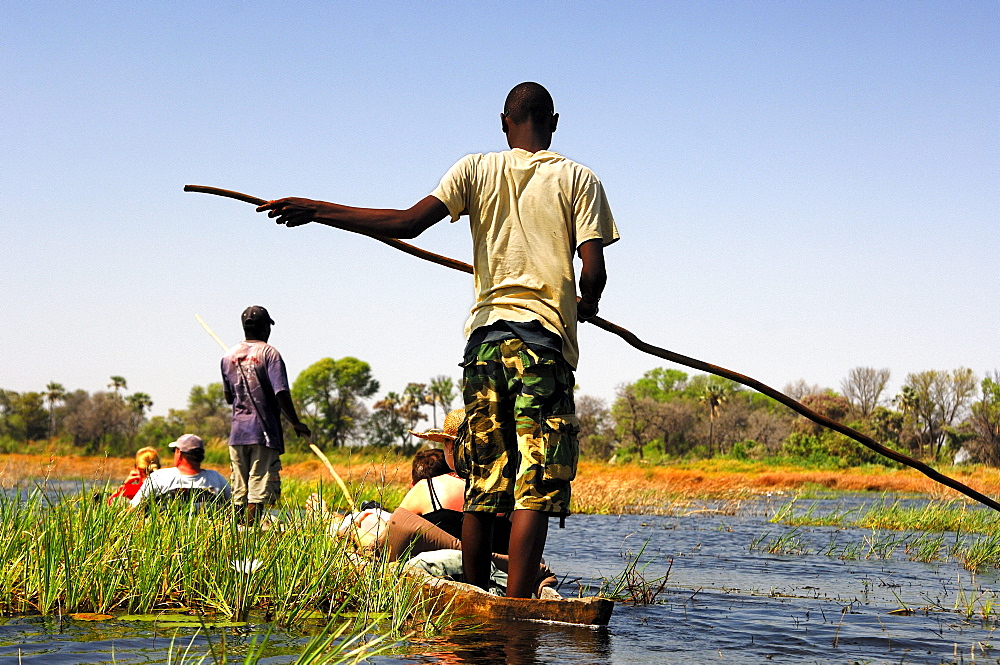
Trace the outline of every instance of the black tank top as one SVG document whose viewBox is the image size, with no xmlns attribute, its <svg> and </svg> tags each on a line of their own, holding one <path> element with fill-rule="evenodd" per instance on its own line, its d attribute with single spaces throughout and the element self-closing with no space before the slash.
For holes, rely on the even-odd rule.
<svg viewBox="0 0 1000 665">
<path fill-rule="evenodd" d="M 444 508 L 439 499 L 434 488 L 433 478 L 428 478 L 427 484 L 430 495 L 433 511 L 422 516 L 425 519 L 456 538 L 461 539 L 463 513 L 459 511 Z"/>
<path fill-rule="evenodd" d="M 430 495 L 433 511 L 422 516 L 428 521 L 461 541 L 461 537 L 463 513 L 459 511 L 443 508 L 434 488 L 433 479 L 426 479 Z M 493 532 L 493 542 L 492 551 L 499 554 L 508 554 L 511 523 L 507 518 L 495 520 Z"/>
</svg>

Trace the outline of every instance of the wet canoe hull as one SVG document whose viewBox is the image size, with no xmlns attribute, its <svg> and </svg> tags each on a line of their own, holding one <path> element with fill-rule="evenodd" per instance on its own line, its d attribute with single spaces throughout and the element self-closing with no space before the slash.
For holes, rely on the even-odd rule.
<svg viewBox="0 0 1000 665">
<path fill-rule="evenodd" d="M 544 599 L 517 599 L 493 596 L 471 585 L 429 576 L 424 577 L 425 589 L 441 596 L 442 601 L 450 605 L 451 610 L 459 620 L 466 618 L 481 621 L 524 621 L 547 622 L 591 626 L 607 626 L 614 607 L 614 602 L 604 598 L 594 597 L 552 600 Z"/>
</svg>

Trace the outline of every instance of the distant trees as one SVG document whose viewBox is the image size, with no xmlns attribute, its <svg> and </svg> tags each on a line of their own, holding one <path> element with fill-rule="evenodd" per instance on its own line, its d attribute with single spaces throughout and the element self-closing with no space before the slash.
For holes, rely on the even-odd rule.
<svg viewBox="0 0 1000 665">
<path fill-rule="evenodd" d="M 121 393 L 127 388 L 127 381 L 122 376 L 112 376 L 108 385 L 112 392 L 97 392 L 89 395 L 84 391 L 77 391 L 71 395 L 63 393 L 61 397 L 66 412 L 62 421 L 63 430 L 71 437 L 74 445 L 89 453 L 105 452 L 113 454 L 128 454 L 134 446 L 138 433 L 146 420 L 145 413 L 153 404 L 151 397 L 146 393 L 140 391 L 128 396 Z"/>
<path fill-rule="evenodd" d="M 660 445 L 662 456 L 681 456 L 690 453 L 698 440 L 697 427 L 699 423 L 697 406 L 690 399 L 675 399 L 658 405 L 652 425 Z"/>
<path fill-rule="evenodd" d="M 189 393 L 187 409 L 185 416 L 186 431 L 197 433 L 204 438 L 228 438 L 230 430 L 232 414 L 232 407 L 226 402 L 223 384 L 219 381 L 203 386 L 194 386 Z"/>
<path fill-rule="evenodd" d="M 959 368 L 950 372 L 931 370 L 907 375 L 900 404 L 911 418 L 916 430 L 917 451 L 934 459 L 938 456 L 947 437 L 959 419 L 965 416 L 977 386 L 977 378 L 970 368 Z"/>
<path fill-rule="evenodd" d="M 644 450 L 646 445 L 652 442 L 652 438 L 649 434 L 657 403 L 656 399 L 641 396 L 634 384 L 620 386 L 611 411 L 616 423 L 616 432 L 622 447 L 629 446 L 641 461 L 644 457 Z"/>
<path fill-rule="evenodd" d="M 445 375 L 439 375 L 430 379 L 427 395 L 430 404 L 432 408 L 433 424 L 435 428 L 438 426 L 437 415 L 437 407 L 441 406 L 443 416 L 451 409 L 451 405 L 456 396 L 454 383 L 452 378 Z"/>
<path fill-rule="evenodd" d="M 24 441 L 45 438 L 49 430 L 50 415 L 44 408 L 44 398 L 42 394 L 37 392 L 31 392 L 19 393 L 7 390 L 0 390 L 0 436 L 4 436 L 17 441 Z"/>
<path fill-rule="evenodd" d="M 118 392 L 98 392 L 86 397 L 64 420 L 65 431 L 72 437 L 74 444 L 88 453 L 94 453 L 104 450 L 111 452 L 127 452 L 128 444 L 134 436 L 134 411 Z"/>
<path fill-rule="evenodd" d="M 972 404 L 967 426 L 974 436 L 968 447 L 975 460 L 993 466 L 1000 466 L 1000 372 L 995 371 L 983 379 L 980 385 L 981 395 L 980 400 Z"/>
<path fill-rule="evenodd" d="M 368 444 L 381 447 L 386 447 L 396 444 L 405 445 L 409 437 L 407 430 L 407 420 L 401 408 L 403 400 L 398 393 L 390 391 L 384 397 L 373 404 L 373 411 L 362 427 L 364 438 Z"/>
<path fill-rule="evenodd" d="M 614 420 L 605 401 L 599 398 L 587 395 L 583 395 L 576 399 L 576 413 L 580 423 L 579 442 L 581 455 L 607 460 L 613 454 L 615 445 Z"/>
<path fill-rule="evenodd" d="M 669 457 L 728 455 L 757 457 L 784 454 L 825 464 L 848 465 L 880 461 L 881 457 L 849 438 L 827 429 L 738 384 L 710 375 L 691 376 L 676 370 L 659 368 L 649 371 L 633 383 L 620 385 L 610 411 L 615 451 L 644 461 L 652 450 Z M 966 441 L 979 459 L 987 459 L 994 448 L 1000 464 L 1000 445 L 990 435 L 1000 415 L 993 389 L 995 381 L 981 383 L 982 399 L 976 402 L 976 376 L 969 368 L 911 373 L 895 400 L 887 400 L 890 370 L 856 366 L 841 383 L 841 393 L 799 381 L 785 387 L 784 392 L 820 414 L 871 435 L 884 444 L 933 460 L 950 458 L 945 455 Z"/>
<path fill-rule="evenodd" d="M 292 397 L 302 408 L 303 418 L 312 430 L 314 440 L 319 444 L 326 444 L 336 447 L 345 445 L 356 432 L 363 410 L 361 400 L 371 396 L 379 389 L 379 383 L 372 377 L 370 365 L 354 357 L 346 357 L 339 360 L 328 358 L 318 361 L 301 372 L 292 386 Z"/>
<path fill-rule="evenodd" d="M 611 409 L 620 451 L 628 450 L 642 460 L 650 450 L 657 449 L 664 456 L 710 455 L 717 451 L 731 450 L 734 445 L 746 439 L 746 434 L 751 425 L 762 434 L 784 429 L 776 425 L 768 428 L 766 421 L 776 417 L 765 402 L 754 401 L 753 395 L 734 382 L 716 376 L 698 375 L 691 377 L 678 370 L 657 368 L 647 372 L 637 382 L 619 387 L 616 399 Z M 762 412 L 754 418 L 749 417 L 756 411 Z"/>
<path fill-rule="evenodd" d="M 724 378 L 655 367 L 633 382 L 620 385 L 611 404 L 590 395 L 576 395 L 581 455 L 586 457 L 647 462 L 721 455 L 741 459 L 794 458 L 806 464 L 844 466 L 884 461 L 880 456 L 845 436 L 818 425 L 765 396 Z M 840 393 L 798 380 L 783 391 L 818 413 L 870 435 L 883 444 L 931 462 L 947 461 L 962 446 L 974 461 L 1000 466 L 1000 372 L 992 371 L 980 381 L 969 368 L 909 373 L 895 398 L 888 397 L 889 370 L 855 366 L 840 383 Z M 18 450 L 31 440 L 73 446 L 85 452 L 129 455 L 140 445 L 161 445 L 188 431 L 207 438 L 228 438 L 231 414 L 220 382 L 191 388 L 186 409 L 170 409 L 166 415 L 147 416 L 154 399 L 145 392 L 128 393 L 125 377 L 111 376 L 107 391 L 69 390 L 52 380 L 43 391 L 22 393 L 0 389 L 0 451 Z M 445 414 L 458 395 L 455 380 L 442 374 L 423 382 L 412 382 L 369 403 L 380 387 L 369 365 L 355 357 L 325 358 L 304 369 L 292 384 L 292 397 L 321 445 L 340 446 L 357 443 L 406 449 L 421 444 L 408 434 L 429 420 L 438 426 L 438 406 Z"/>
<path fill-rule="evenodd" d="M 167 416 L 153 416 L 141 428 L 136 439 L 136 446 L 146 445 L 157 446 L 175 439 L 185 433 L 194 433 L 206 440 L 215 438 L 228 439 L 231 419 L 231 407 L 225 402 L 223 383 L 217 382 L 203 386 L 193 386 L 189 392 L 187 409 L 169 409 Z"/>
<path fill-rule="evenodd" d="M 43 392 L 30 392 L 20 393 L 0 389 L 0 449 L 7 451 L 18 450 L 17 444 L 46 440 L 61 445 L 71 445 L 86 453 L 130 454 L 142 429 L 146 424 L 146 413 L 153 403 L 149 394 L 142 392 L 124 394 L 127 384 L 125 377 L 114 376 L 109 385 L 113 391 L 89 393 L 83 390 L 67 391 L 61 383 L 50 381 Z"/>
<path fill-rule="evenodd" d="M 49 382 L 46 387 L 46 391 L 44 395 L 49 404 L 50 425 L 49 430 L 49 436 L 53 438 L 56 434 L 55 406 L 57 402 L 62 402 L 66 393 L 64 386 L 56 382 Z"/>
<path fill-rule="evenodd" d="M 420 420 L 426 420 L 427 416 L 420 411 L 421 407 L 425 404 L 429 403 L 429 394 L 425 385 L 427 384 L 411 382 L 404 388 L 401 409 L 401 413 L 407 422 L 408 428 L 412 430 L 416 428 Z"/>
<path fill-rule="evenodd" d="M 420 421 L 428 420 L 428 416 L 423 412 L 423 407 L 431 406 L 433 427 L 438 427 L 437 408 L 441 407 L 442 415 L 449 411 L 456 396 L 455 382 L 445 374 L 430 378 L 429 383 L 410 382 L 400 391 L 390 391 L 372 404 L 372 411 L 361 427 L 362 440 L 367 444 L 377 446 L 388 446 L 397 445 L 405 449 L 423 442 L 413 440 L 409 432 L 420 428 Z"/>
<path fill-rule="evenodd" d="M 724 386 L 714 383 L 705 386 L 704 390 L 698 398 L 698 401 L 705 405 L 707 409 L 709 421 L 709 430 L 708 449 L 711 454 L 714 450 L 714 422 L 720 411 L 723 404 L 728 399 L 728 392 Z"/>
<path fill-rule="evenodd" d="M 867 367 L 855 367 L 849 371 L 848 376 L 841 382 L 841 392 L 850 404 L 855 414 L 862 419 L 870 417 L 875 408 L 880 404 L 882 396 L 886 389 L 891 376 L 890 370 L 886 368 L 878 369 Z"/>
<path fill-rule="evenodd" d="M 166 415 L 148 416 L 154 400 L 150 394 L 140 391 L 129 394 L 126 377 L 111 376 L 105 392 L 67 391 L 61 383 L 49 382 L 44 392 L 18 392 L 0 389 L 0 452 L 23 449 L 21 444 L 52 439 L 52 445 L 71 446 L 87 453 L 132 454 L 136 447 L 147 445 L 160 446 L 186 432 L 195 433 L 205 439 L 228 439 L 231 422 L 231 406 L 226 403 L 222 383 L 192 386 L 185 409 L 169 409 Z M 341 446 L 352 443 L 386 446 L 413 446 L 409 432 L 438 411 L 449 411 L 457 393 L 454 380 L 446 375 L 433 376 L 427 383 L 414 382 L 374 403 L 371 413 L 366 403 L 380 388 L 368 363 L 352 357 L 338 359 L 325 358 L 304 369 L 292 384 L 292 396 L 303 419 L 310 424 L 319 445 Z M 292 450 L 299 441 L 289 436 Z"/>
</svg>

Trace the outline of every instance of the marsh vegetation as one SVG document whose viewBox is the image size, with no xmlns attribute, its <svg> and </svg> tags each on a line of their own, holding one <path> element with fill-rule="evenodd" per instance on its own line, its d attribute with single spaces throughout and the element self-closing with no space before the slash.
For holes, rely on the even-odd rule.
<svg viewBox="0 0 1000 665">
<path fill-rule="evenodd" d="M 225 510 L 216 515 L 196 514 L 185 504 L 158 506 L 126 514 L 121 507 L 94 500 L 89 493 L 54 498 L 37 489 L 26 496 L 0 493 L 0 611 L 4 615 L 85 613 L 143 615 L 159 613 L 186 614 L 206 622 L 246 622 L 250 617 L 288 627 L 306 620 L 337 616 L 348 623 L 366 626 L 377 618 L 382 632 L 393 636 L 412 631 L 435 631 L 448 615 L 431 609 L 413 581 L 399 574 L 398 567 L 379 558 L 362 558 L 326 535 L 327 522 L 303 511 L 282 511 L 279 529 L 245 529 Z"/>
<path fill-rule="evenodd" d="M 798 501 L 790 501 L 776 511 L 770 521 L 794 527 L 774 536 L 768 530 L 755 537 L 750 549 L 783 554 L 808 553 L 799 536 L 802 526 L 823 526 L 866 530 L 865 536 L 847 543 L 838 542 L 838 531 L 831 531 L 829 543 L 819 551 L 823 554 L 844 559 L 887 559 L 898 555 L 913 561 L 929 562 L 950 559 L 958 561 L 969 571 L 978 572 L 1000 568 L 1000 513 L 958 501 L 941 501 L 917 502 L 883 498 L 879 501 L 842 508 L 821 508 L 819 503 L 813 503 L 800 512 Z"/>
</svg>

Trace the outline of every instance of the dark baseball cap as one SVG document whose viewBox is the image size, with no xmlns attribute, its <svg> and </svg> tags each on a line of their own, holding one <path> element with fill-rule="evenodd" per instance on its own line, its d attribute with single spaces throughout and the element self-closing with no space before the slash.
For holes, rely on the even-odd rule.
<svg viewBox="0 0 1000 665">
<path fill-rule="evenodd" d="M 241 318 L 244 326 L 248 325 L 255 326 L 266 322 L 271 325 L 275 323 L 270 317 L 269 313 L 264 307 L 255 305 L 246 308 L 243 312 Z"/>
</svg>

